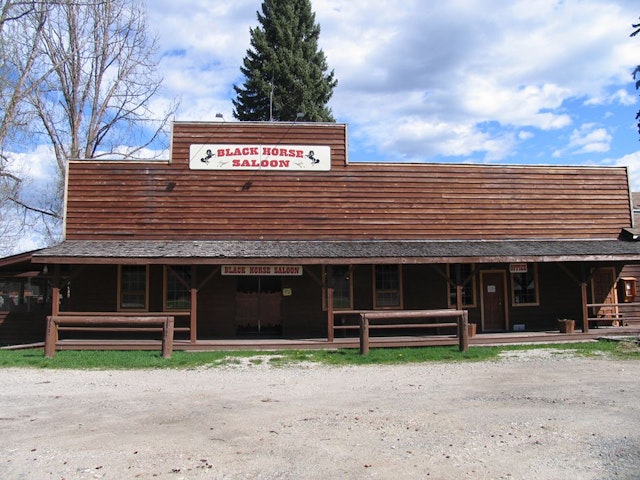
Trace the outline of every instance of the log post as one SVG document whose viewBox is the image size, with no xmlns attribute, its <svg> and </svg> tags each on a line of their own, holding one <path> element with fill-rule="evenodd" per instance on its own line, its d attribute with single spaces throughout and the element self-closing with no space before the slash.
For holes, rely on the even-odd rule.
<svg viewBox="0 0 640 480">
<path fill-rule="evenodd" d="M 586 281 L 581 283 L 582 309 L 583 322 L 582 329 L 584 333 L 589 333 L 589 313 L 587 305 L 588 300 L 587 293 L 587 285 Z"/>
<path fill-rule="evenodd" d="M 462 285 L 459 281 L 456 286 L 456 309 L 458 310 L 462 310 L 463 302 L 463 287 Z"/>
<path fill-rule="evenodd" d="M 196 276 L 197 270 L 195 265 L 191 265 L 191 275 L 190 298 L 190 343 L 195 344 L 197 340 L 197 285 Z"/>
<path fill-rule="evenodd" d="M 48 316 L 47 319 L 46 331 L 45 344 L 45 358 L 54 358 L 56 350 L 56 346 L 58 341 L 58 325 L 54 320 L 54 316 Z"/>
<path fill-rule="evenodd" d="M 467 352 L 469 347 L 468 326 L 468 310 L 464 310 L 459 318 L 459 324 L 458 328 L 459 332 L 459 350 L 462 352 Z"/>
<path fill-rule="evenodd" d="M 327 330 L 328 328 L 327 336 L 328 342 L 334 342 L 334 302 L 333 297 L 334 293 L 334 289 L 330 287 L 331 288 L 327 288 Z"/>
<path fill-rule="evenodd" d="M 191 300 L 190 313 L 190 343 L 195 344 L 197 340 L 197 291 L 195 288 L 191 288 L 190 295 Z"/>
<path fill-rule="evenodd" d="M 163 327 L 162 348 L 162 358 L 166 359 L 171 358 L 172 354 L 173 347 L 174 329 L 174 324 L 175 320 L 173 316 L 168 316 L 165 320 Z"/>
<path fill-rule="evenodd" d="M 364 355 L 368 355 L 369 351 L 369 321 L 366 314 L 360 314 L 360 354 Z"/>
<path fill-rule="evenodd" d="M 52 315 L 55 316 L 59 314 L 60 308 L 60 291 L 59 287 L 55 286 L 52 289 Z"/>
</svg>

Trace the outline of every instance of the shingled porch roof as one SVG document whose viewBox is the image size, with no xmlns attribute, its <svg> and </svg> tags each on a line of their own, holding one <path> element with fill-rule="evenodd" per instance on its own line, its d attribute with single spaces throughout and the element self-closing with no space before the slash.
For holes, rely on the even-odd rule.
<svg viewBox="0 0 640 480">
<path fill-rule="evenodd" d="M 188 240 L 183 241 L 147 240 L 70 240 L 34 253 L 32 262 L 39 263 L 87 264 L 129 264 L 133 263 L 168 264 L 274 263 L 283 261 L 308 264 L 423 263 L 468 263 L 618 261 L 628 263 L 640 262 L 640 242 L 617 240 L 522 240 L 488 241 L 476 240 L 410 241 L 388 240 L 356 241 L 262 241 L 232 240 L 228 241 Z"/>
</svg>

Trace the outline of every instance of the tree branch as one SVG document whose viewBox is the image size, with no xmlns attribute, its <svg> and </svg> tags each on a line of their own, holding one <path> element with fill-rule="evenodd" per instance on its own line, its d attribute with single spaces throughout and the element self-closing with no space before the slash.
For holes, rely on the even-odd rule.
<svg viewBox="0 0 640 480">
<path fill-rule="evenodd" d="M 38 213 L 58 219 L 61 219 L 60 215 L 56 214 L 55 212 L 49 211 L 34 207 L 28 205 L 14 197 L 8 197 L 8 200 L 12 202 L 29 211 Z"/>
</svg>

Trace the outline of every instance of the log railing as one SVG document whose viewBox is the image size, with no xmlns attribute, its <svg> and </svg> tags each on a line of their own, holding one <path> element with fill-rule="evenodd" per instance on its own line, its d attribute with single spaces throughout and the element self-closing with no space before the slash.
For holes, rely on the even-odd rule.
<svg viewBox="0 0 640 480">
<path fill-rule="evenodd" d="M 586 321 L 588 325 L 598 326 L 603 325 L 626 326 L 636 324 L 640 324 L 640 303 L 587 303 L 585 309 Z"/>
<path fill-rule="evenodd" d="M 411 329 L 440 328 L 457 328 L 457 335 L 459 342 L 459 350 L 465 352 L 468 350 L 468 312 L 464 310 L 443 309 L 439 310 L 415 310 L 393 311 L 365 311 L 359 312 L 360 322 L 359 328 L 360 334 L 360 353 L 364 355 L 368 354 L 370 346 L 369 333 L 371 329 Z M 435 319 L 443 319 L 446 318 L 453 318 L 457 320 L 456 322 L 415 322 L 401 323 L 391 322 L 383 323 L 379 321 L 387 320 L 403 320 L 416 319 L 420 320 Z"/>
<path fill-rule="evenodd" d="M 142 316 L 120 315 L 116 314 L 106 315 L 98 315 L 73 313 L 75 315 L 55 315 L 47 317 L 47 325 L 45 341 L 45 358 L 54 358 L 59 339 L 59 331 L 84 331 L 88 332 L 107 331 L 133 332 L 158 331 L 162 331 L 162 358 L 171 358 L 173 348 L 174 326 L 174 317 L 167 315 L 154 316 L 148 315 Z"/>
</svg>

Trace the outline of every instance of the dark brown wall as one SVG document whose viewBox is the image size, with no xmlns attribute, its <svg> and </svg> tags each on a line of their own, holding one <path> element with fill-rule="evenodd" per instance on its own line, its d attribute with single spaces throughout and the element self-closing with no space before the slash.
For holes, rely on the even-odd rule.
<svg viewBox="0 0 640 480">
<path fill-rule="evenodd" d="M 102 311 L 113 312 L 117 311 L 117 265 L 86 265 L 88 266 L 73 267 L 71 271 L 75 274 L 70 280 L 71 293 L 66 310 L 73 311 L 91 311 L 100 312 Z"/>
<path fill-rule="evenodd" d="M 548 330 L 557 329 L 557 319 L 575 319 L 576 323 L 581 325 L 582 314 L 581 297 L 581 286 L 556 264 L 538 264 L 539 306 L 512 306 L 512 287 L 510 281 L 510 276 L 507 269 L 508 288 L 510 312 L 510 325 L 519 324 L 525 324 L 526 330 Z M 580 274 L 575 271 L 575 275 Z"/>
<path fill-rule="evenodd" d="M 304 266 L 305 272 L 302 277 L 283 277 L 283 288 L 289 288 L 293 291 L 291 297 L 282 297 L 282 312 L 283 332 L 284 336 L 308 335 L 327 336 L 327 320 L 326 311 L 322 311 L 322 290 L 318 280 L 322 278 L 322 268 L 318 266 Z"/>
<path fill-rule="evenodd" d="M 198 309 L 197 313 L 198 325 L 198 338 L 228 337 L 236 335 L 235 310 L 236 278 L 231 276 L 222 276 L 218 273 L 198 291 Z M 199 267 L 197 273 L 198 283 L 208 277 L 213 267 Z"/>
<path fill-rule="evenodd" d="M 24 313 L 0 311 L 0 345 L 26 344 L 43 341 L 46 331 L 46 315 L 51 312 L 38 312 Z"/>
<path fill-rule="evenodd" d="M 258 123 L 176 123 L 174 127 L 171 162 L 108 162 L 78 161 L 70 162 L 66 222 L 66 239 L 452 239 L 617 238 L 621 228 L 631 224 L 627 173 L 624 167 L 576 167 L 345 163 L 346 129 L 344 125 Z M 330 172 L 224 171 L 189 170 L 188 147 L 193 143 L 234 143 L 331 145 L 332 151 L 332 168 Z"/>
</svg>

